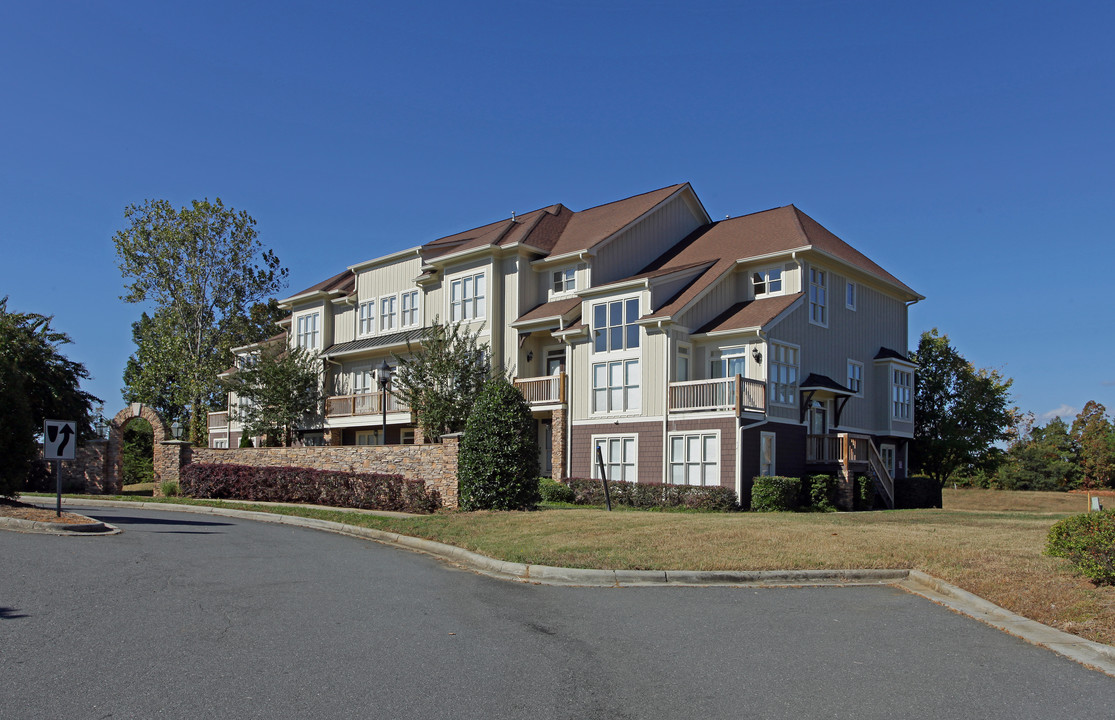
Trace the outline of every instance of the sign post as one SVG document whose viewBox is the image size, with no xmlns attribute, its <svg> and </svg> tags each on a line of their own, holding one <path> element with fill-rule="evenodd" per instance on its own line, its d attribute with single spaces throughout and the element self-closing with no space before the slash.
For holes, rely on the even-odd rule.
<svg viewBox="0 0 1115 720">
<path fill-rule="evenodd" d="M 44 420 L 43 440 L 44 459 L 48 461 L 54 461 L 56 466 L 56 515 L 61 516 L 61 460 L 74 460 L 76 456 L 76 422 L 72 421 L 52 420 Z"/>
</svg>

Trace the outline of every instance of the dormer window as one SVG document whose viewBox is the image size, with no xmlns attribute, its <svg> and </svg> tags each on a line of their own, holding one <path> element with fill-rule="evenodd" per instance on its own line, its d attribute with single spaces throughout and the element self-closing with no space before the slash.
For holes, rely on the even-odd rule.
<svg viewBox="0 0 1115 720">
<path fill-rule="evenodd" d="M 758 298 L 763 296 L 776 295 L 781 294 L 783 287 L 782 268 L 768 268 L 752 272 L 752 280 L 754 291 L 754 297 Z"/>
<path fill-rule="evenodd" d="M 570 268 L 562 270 L 553 271 L 553 290 L 554 294 L 570 293 L 576 291 L 576 282 L 575 269 Z"/>
</svg>

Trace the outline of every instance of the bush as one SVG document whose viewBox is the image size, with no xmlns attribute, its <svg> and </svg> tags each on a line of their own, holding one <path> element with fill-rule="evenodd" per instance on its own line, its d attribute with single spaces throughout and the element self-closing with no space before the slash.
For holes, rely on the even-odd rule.
<svg viewBox="0 0 1115 720">
<path fill-rule="evenodd" d="M 868 511 L 874 509 L 875 489 L 874 480 L 866 475 L 860 475 L 855 478 L 855 483 L 853 501 L 853 509 L 859 511 Z"/>
<path fill-rule="evenodd" d="M 925 476 L 912 476 L 905 478 L 898 478 L 894 480 L 895 501 L 895 509 L 941 508 L 942 504 L 942 490 L 940 485 L 937 481 Z"/>
<path fill-rule="evenodd" d="M 543 501 L 559 503 L 575 503 L 576 495 L 571 487 L 564 483 L 548 478 L 540 478 L 539 483 L 539 489 Z"/>
<path fill-rule="evenodd" d="M 752 488 L 751 505 L 752 511 L 790 511 L 798 508 L 801 490 L 801 479 L 777 476 L 761 476 L 754 478 Z"/>
<path fill-rule="evenodd" d="M 1054 524 L 1048 534 L 1046 554 L 1067 559 L 1084 575 L 1096 583 L 1110 585 L 1115 584 L 1115 510 L 1107 510 L 1069 517 Z"/>
<path fill-rule="evenodd" d="M 180 495 L 180 484 L 176 481 L 171 480 L 161 481 L 160 488 L 163 497 L 176 497 Z"/>
<path fill-rule="evenodd" d="M 498 376 L 486 382 L 470 412 L 460 447 L 458 471 L 460 505 L 462 510 L 516 510 L 532 508 L 540 501 L 538 449 L 535 430 L 530 408 L 520 391 L 503 376 Z"/>
<path fill-rule="evenodd" d="M 433 512 L 442 504 L 437 491 L 428 491 L 422 481 L 408 480 L 398 475 L 325 471 L 294 467 L 259 467 L 229 464 L 191 464 L 182 468 L 180 475 L 180 490 L 183 495 L 197 498 L 234 499 L 264 502 L 283 502 L 317 504 L 329 506 L 425 513 Z"/>
<path fill-rule="evenodd" d="M 836 510 L 838 485 L 838 480 L 835 476 L 827 474 L 817 474 L 806 477 L 801 489 L 809 494 L 799 503 L 810 511 L 819 512 L 831 512 Z"/>
<path fill-rule="evenodd" d="M 608 481 L 609 491 L 613 505 L 619 505 L 641 509 L 682 508 L 705 511 L 727 512 L 739 509 L 735 492 L 729 488 L 718 486 L 698 486 L 618 481 Z M 601 505 L 606 504 L 602 483 L 599 479 L 585 478 L 571 478 L 564 481 L 574 494 L 574 504 Z"/>
</svg>

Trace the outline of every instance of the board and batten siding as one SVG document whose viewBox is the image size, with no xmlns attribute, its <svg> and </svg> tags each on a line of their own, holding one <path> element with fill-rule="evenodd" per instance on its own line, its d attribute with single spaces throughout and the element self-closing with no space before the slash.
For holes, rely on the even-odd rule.
<svg viewBox="0 0 1115 720">
<path fill-rule="evenodd" d="M 598 250 L 592 266 L 593 283 L 598 286 L 636 275 L 651 261 L 664 253 L 702 224 L 702 219 L 698 218 L 685 200 L 684 193 L 680 193 Z"/>
<path fill-rule="evenodd" d="M 843 385 L 847 384 L 848 360 L 858 361 L 864 365 L 864 396 L 850 398 L 842 413 L 840 429 L 884 433 L 889 429 L 889 403 L 882 407 L 877 400 L 880 394 L 889 398 L 890 383 L 882 384 L 875 370 L 874 357 L 882 346 L 902 352 L 906 351 L 907 309 L 905 303 L 857 280 L 857 310 L 848 310 L 845 306 L 846 277 L 817 266 L 827 271 L 828 313 L 828 327 L 823 327 L 809 323 L 809 298 L 770 330 L 768 339 L 793 344 L 801 348 L 799 374 L 800 381 L 812 373 L 824 375 Z"/>
</svg>

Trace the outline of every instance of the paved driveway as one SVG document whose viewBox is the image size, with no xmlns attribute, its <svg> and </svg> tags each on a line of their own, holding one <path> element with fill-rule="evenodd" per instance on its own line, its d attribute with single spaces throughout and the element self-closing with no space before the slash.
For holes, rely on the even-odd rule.
<svg viewBox="0 0 1115 720">
<path fill-rule="evenodd" d="M 76 510 L 118 525 L 126 532 L 105 538 L 0 533 L 0 718 L 283 718 L 287 717 L 476 718 L 1104 718 L 1115 716 L 1115 680 L 891 587 L 788 589 L 676 588 L 566 588 L 513 584 L 454 569 L 421 555 L 331 533 L 212 516 L 115 508 Z"/>
</svg>

